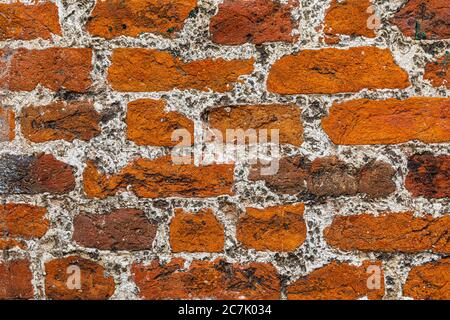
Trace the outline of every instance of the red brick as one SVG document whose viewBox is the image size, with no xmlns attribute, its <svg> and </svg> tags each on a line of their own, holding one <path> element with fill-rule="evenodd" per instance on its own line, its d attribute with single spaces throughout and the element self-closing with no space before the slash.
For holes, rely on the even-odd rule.
<svg viewBox="0 0 450 320">
<path fill-rule="evenodd" d="M 0 50 L 0 67 L 4 70 L 0 76 L 0 88 L 12 91 L 32 91 L 39 85 L 44 87 L 53 91 L 66 90 L 77 92 L 86 92 L 92 83 L 90 76 L 92 65 L 91 61 L 92 55 L 91 49 L 65 48 L 50 48 L 52 49 L 36 50 L 21 49 L 13 50 Z"/>
<path fill-rule="evenodd" d="M 232 188 L 234 177 L 234 165 L 222 164 L 218 164 L 198 167 L 192 164 L 174 164 L 170 156 L 154 159 L 156 160 L 142 159 L 137 159 L 131 163 L 117 174 L 109 177 L 107 175 L 100 173 L 93 162 L 89 161 L 83 175 L 84 185 L 84 189 L 88 197 L 93 198 L 104 198 L 115 195 L 116 193 L 129 187 L 137 196 L 145 198 L 176 197 L 195 197 L 202 198 L 213 197 L 221 195 L 229 195 L 233 194 Z"/>
<path fill-rule="evenodd" d="M 87 24 L 87 29 L 90 34 L 108 39 L 123 36 L 137 37 L 141 34 L 150 32 L 162 35 L 168 37 L 173 37 L 177 32 L 183 28 L 185 21 L 196 7 L 197 0 L 130 0 L 126 1 L 118 0 L 110 0 L 108 1 L 97 1 L 96 5 Z"/>
<path fill-rule="evenodd" d="M 62 102 L 58 102 L 47 106 L 34 106 L 25 108 L 22 113 L 21 118 L 21 129 L 24 136 L 31 141 L 37 143 L 55 140 L 61 140 L 72 141 L 76 139 L 87 141 L 96 136 L 100 133 L 100 115 L 94 108 L 92 102 L 76 102 L 70 103 Z"/>
<path fill-rule="evenodd" d="M 437 59 L 436 61 L 428 63 L 425 68 L 424 79 L 431 81 L 432 86 L 437 87 L 444 86 L 448 89 L 450 89 L 450 54 L 448 51 L 445 55 Z"/>
<path fill-rule="evenodd" d="M 287 287 L 287 296 L 289 300 L 354 300 L 366 297 L 372 300 L 378 300 L 382 298 L 384 294 L 384 273 L 379 262 L 374 262 L 366 261 L 359 267 L 344 263 L 333 262 L 321 268 L 314 271 L 308 275 L 299 279 Z M 377 276 L 370 269 L 371 266 L 380 268 L 380 287 L 372 286 L 371 276 Z"/>
<path fill-rule="evenodd" d="M 278 41 L 289 42 L 294 42 L 297 38 L 292 35 L 292 31 L 296 27 L 291 15 L 291 10 L 300 4 L 295 0 L 289 0 L 287 4 L 283 4 L 277 0 L 248 0 L 244 1 L 236 0 L 225 0 L 219 7 L 218 14 L 211 18 L 210 30 L 212 41 L 219 44 L 236 45 L 247 43 L 260 44 L 266 42 L 274 42 Z"/>
<path fill-rule="evenodd" d="M 421 40 L 425 39 L 430 40 L 446 39 L 450 38 L 450 24 L 447 22 L 450 21 L 450 3 L 446 0 L 408 0 L 403 7 L 401 7 L 391 20 L 406 36 L 411 37 L 417 40 Z"/>
<path fill-rule="evenodd" d="M 53 34 L 62 36 L 59 20 L 58 9 L 56 4 L 49 1 L 43 1 L 39 2 L 35 1 L 31 4 L 25 4 L 17 1 L 9 4 L 5 3 L 0 3 L 0 41 L 11 39 L 12 40 L 31 40 L 39 38 L 46 39 L 51 39 Z"/>
<path fill-rule="evenodd" d="M 162 100 L 157 100 L 143 99 L 134 101 L 129 103 L 126 120 L 127 126 L 127 138 L 139 145 L 144 145 L 168 147 L 179 145 L 180 141 L 172 141 L 172 135 L 175 130 L 185 130 L 190 133 L 192 143 L 194 139 L 194 125 L 193 121 L 176 112 L 165 112 L 166 102 Z"/>
<path fill-rule="evenodd" d="M 366 165 L 360 168 L 355 167 L 349 163 L 344 162 L 335 157 L 318 158 L 311 162 L 306 158 L 299 156 L 280 159 L 278 172 L 274 175 L 261 175 L 261 169 L 260 165 L 255 165 L 251 168 L 249 179 L 255 181 L 260 180 L 265 181 L 267 187 L 273 191 L 282 194 L 291 194 L 312 195 L 316 197 L 327 197 L 354 196 L 360 193 L 364 193 L 370 198 L 376 198 L 385 197 L 396 191 L 396 186 L 392 179 L 395 175 L 395 171 L 389 164 L 379 161 L 371 161 Z"/>
<path fill-rule="evenodd" d="M 196 213 L 185 212 L 183 209 L 175 209 L 176 214 L 170 224 L 170 242 L 173 252 L 222 252 L 224 247 L 224 227 L 215 216 L 211 209 L 206 209 Z"/>
<path fill-rule="evenodd" d="M 285 252 L 292 251 L 299 247 L 306 239 L 306 226 L 303 218 L 304 208 L 304 204 L 301 204 L 271 207 L 264 209 L 246 208 L 246 215 L 240 218 L 237 227 L 237 239 L 246 247 L 255 249 L 259 251 L 276 251 Z"/>
<path fill-rule="evenodd" d="M 403 289 L 403 296 L 411 297 L 417 300 L 450 300 L 450 259 L 443 259 L 438 261 L 429 263 L 412 268 L 409 274 Z"/>
<path fill-rule="evenodd" d="M 0 194 L 37 194 L 42 193 L 65 194 L 71 191 L 75 188 L 75 184 L 74 169 L 69 165 L 56 159 L 53 155 L 47 154 L 42 154 L 27 156 L 7 154 L 3 154 L 0 158 L 0 173 Z"/>
<path fill-rule="evenodd" d="M 114 281 L 112 277 L 105 275 L 105 271 L 102 266 L 92 261 L 76 256 L 70 256 L 70 257 L 52 260 L 45 264 L 45 291 L 47 298 L 54 300 L 102 300 L 107 299 L 113 295 L 115 288 Z M 77 289 L 74 285 L 77 281 L 72 281 L 78 275 L 68 267 L 78 267 L 80 271 L 80 280 L 81 288 Z"/>
<path fill-rule="evenodd" d="M 195 89 L 205 91 L 211 90 L 219 92 L 227 92 L 232 90 L 234 83 L 242 82 L 238 77 L 249 74 L 253 71 L 253 59 L 247 60 L 236 60 L 210 59 L 188 62 L 183 62 L 180 58 L 172 56 L 170 53 L 156 50 L 132 48 L 123 48 L 121 49 L 115 49 L 112 56 L 112 64 L 109 70 L 108 81 L 114 90 L 125 92 L 169 91 L 175 89 L 183 90 L 188 89 Z"/>
<path fill-rule="evenodd" d="M 398 144 L 416 140 L 428 143 L 440 143 L 450 141 L 450 98 L 411 98 L 404 100 L 391 99 L 383 100 L 373 100 L 365 99 L 355 100 L 333 105 L 328 116 L 322 120 L 322 127 L 335 144 L 344 145 Z"/>
<path fill-rule="evenodd" d="M 424 197 L 429 199 L 434 198 L 443 198 L 450 197 L 450 156 L 446 155 L 438 156 L 434 156 L 430 154 L 423 154 L 421 155 L 415 155 L 409 158 L 408 163 L 408 174 L 406 178 L 405 185 L 406 187 L 413 197 Z"/>
<path fill-rule="evenodd" d="M 34 295 L 33 291 L 32 280 L 32 275 L 30 269 L 30 263 L 26 260 L 16 260 L 12 261 L 0 263 L 0 299 L 8 299 L 12 300 L 23 299 L 32 299 Z"/>
<path fill-rule="evenodd" d="M 273 93 L 284 94 L 331 94 L 347 92 L 358 92 L 364 89 L 374 90 L 379 89 L 403 89 L 410 86 L 408 73 L 399 67 L 395 62 L 391 52 L 387 49 L 381 49 L 373 47 L 357 47 L 343 50 L 339 49 L 304 50 L 295 55 L 285 56 L 276 61 L 270 70 L 267 83 L 268 90 Z"/>
<path fill-rule="evenodd" d="M 75 242 L 81 246 L 103 250 L 127 250 L 131 251 L 142 250 L 151 250 L 157 231 L 157 225 L 148 220 L 148 219 L 143 211 L 132 209 L 120 209 L 104 215 L 81 213 L 74 218 L 74 229 L 73 238 Z"/>
<path fill-rule="evenodd" d="M 378 216 L 367 214 L 352 216 L 339 216 L 334 218 L 333 223 L 324 232 L 325 238 L 328 244 L 334 247 L 347 251 L 358 250 L 362 251 L 393 252 L 415 253 L 428 251 L 436 253 L 450 253 L 450 242 L 448 238 L 447 233 L 450 227 L 450 217 L 434 218 L 430 216 L 422 217 L 416 217 L 411 213 L 406 212 L 404 213 L 384 213 Z"/>
<path fill-rule="evenodd" d="M 246 265 L 232 264 L 219 260 L 213 262 L 194 260 L 188 268 L 184 268 L 184 259 L 174 259 L 165 265 L 161 265 L 158 261 L 154 261 L 148 266 L 136 263 L 132 268 L 133 277 L 140 291 L 140 296 L 145 299 L 153 300 L 176 299 L 208 299 L 231 300 L 275 300 L 280 299 L 280 282 L 276 270 L 271 264 L 261 263 L 251 263 Z"/>
</svg>

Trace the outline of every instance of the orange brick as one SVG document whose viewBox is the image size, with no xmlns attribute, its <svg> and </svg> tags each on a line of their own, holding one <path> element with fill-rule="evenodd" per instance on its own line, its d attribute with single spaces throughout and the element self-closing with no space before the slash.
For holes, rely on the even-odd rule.
<svg viewBox="0 0 450 320">
<path fill-rule="evenodd" d="M 448 89 L 450 89 L 450 53 L 447 52 L 445 55 L 437 59 L 436 61 L 428 63 L 425 68 L 424 79 L 429 80 L 434 87 L 444 86 Z"/>
<path fill-rule="evenodd" d="M 13 110 L 9 108 L 4 108 L 0 107 L 0 142 L 12 141 L 15 137 L 15 114 Z"/>
<path fill-rule="evenodd" d="M 166 52 L 146 49 L 128 48 L 115 49 L 112 56 L 112 64 L 109 70 L 108 80 L 114 90 L 125 92 L 169 91 L 175 89 L 185 90 L 186 89 L 195 89 L 205 91 L 211 90 L 219 92 L 223 92 L 232 91 L 234 83 L 241 82 L 239 76 L 250 74 L 253 69 L 253 59 L 247 60 L 237 60 L 211 59 L 189 62 L 186 63 Z"/>
<path fill-rule="evenodd" d="M 240 218 L 237 228 L 237 239 L 246 247 L 255 249 L 259 251 L 278 251 L 283 252 L 292 251 L 299 247 L 306 239 L 306 226 L 303 218 L 304 208 L 304 204 L 279 206 L 262 209 L 246 208 L 246 215 Z"/>
<path fill-rule="evenodd" d="M 222 225 L 215 216 L 211 209 L 206 209 L 196 213 L 192 213 L 186 212 L 182 209 L 176 209 L 176 215 L 172 220 L 170 226 L 170 242 L 173 252 L 222 252 L 224 247 L 224 229 Z"/>
<path fill-rule="evenodd" d="M 365 99 L 355 100 L 333 105 L 327 117 L 323 119 L 322 124 L 323 128 L 335 144 L 346 145 L 397 144 L 417 140 L 427 143 L 437 143 L 450 141 L 450 98 L 411 98 L 404 100 L 391 99 L 383 100 L 371 100 Z"/>
<path fill-rule="evenodd" d="M 0 299 L 8 299 L 12 300 L 23 299 L 32 299 L 34 295 L 33 293 L 32 278 L 29 261 L 25 260 L 14 260 L 16 261 L 11 261 L 0 263 Z"/>
<path fill-rule="evenodd" d="M 366 89 L 372 90 L 379 89 L 404 89 L 410 85 L 408 74 L 396 64 L 391 53 L 388 49 L 381 49 L 373 47 L 358 47 L 343 50 L 339 49 L 304 50 L 295 55 L 285 56 L 275 62 L 270 71 L 267 83 L 269 91 L 280 94 L 330 94 L 348 92 L 356 92 Z"/>
</svg>

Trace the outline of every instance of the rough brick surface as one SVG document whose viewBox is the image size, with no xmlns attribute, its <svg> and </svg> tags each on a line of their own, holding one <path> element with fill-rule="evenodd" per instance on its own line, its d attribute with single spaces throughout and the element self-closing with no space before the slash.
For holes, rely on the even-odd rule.
<svg viewBox="0 0 450 320">
<path fill-rule="evenodd" d="M 227 130 L 256 130 L 256 135 L 261 141 L 260 130 L 267 130 L 267 141 L 270 142 L 272 137 L 271 130 L 278 130 L 279 138 L 279 142 L 283 144 L 291 144 L 299 147 L 303 141 L 303 128 L 301 120 L 301 110 L 295 106 L 269 105 L 265 106 L 240 106 L 216 108 L 210 111 L 207 115 L 210 128 L 220 131 L 224 139 L 229 136 L 225 141 L 228 143 L 234 143 L 239 142 L 228 134 L 227 136 Z"/>
<path fill-rule="evenodd" d="M 405 185 L 414 197 L 437 198 L 448 198 L 450 195 L 450 156 L 434 156 L 430 154 L 425 154 L 421 155 L 415 155 L 409 158 L 408 165 L 408 174 L 406 178 Z"/>
<path fill-rule="evenodd" d="M 167 52 L 144 49 L 115 49 L 112 56 L 112 64 L 109 70 L 108 79 L 113 89 L 126 92 L 169 91 L 173 89 L 195 89 L 205 91 L 211 90 L 219 92 L 224 92 L 229 91 L 233 88 L 233 84 L 240 81 L 239 76 L 250 74 L 253 69 L 253 60 L 238 60 L 210 59 L 188 62 L 184 62 Z"/>
<path fill-rule="evenodd" d="M 306 226 L 303 218 L 304 208 L 304 204 L 291 205 L 274 207 L 264 209 L 246 208 L 246 215 L 240 218 L 237 229 L 237 239 L 246 247 L 262 251 L 281 251 L 279 252 L 293 251 L 305 241 L 306 237 Z"/>
<path fill-rule="evenodd" d="M 369 9 L 372 6 L 371 1 L 367 0 L 349 0 L 343 1 L 333 0 L 328 10 L 327 11 L 324 23 L 324 31 L 326 36 L 330 38 L 326 41 L 338 41 L 337 35 L 362 36 L 370 38 L 374 38 L 376 35 L 374 28 L 375 21 L 371 18 L 373 14 Z M 373 27 L 371 29 L 370 27 L 372 23 Z"/>
<path fill-rule="evenodd" d="M 440 57 L 433 62 L 428 63 L 425 68 L 424 79 L 429 80 L 433 86 L 437 87 L 444 86 L 448 89 L 450 89 L 450 53 L 447 52 L 444 56 Z"/>
<path fill-rule="evenodd" d="M 330 94 L 344 92 L 357 92 L 365 88 L 373 90 L 377 89 L 394 88 L 404 89 L 410 85 L 407 73 L 396 64 L 389 50 L 370 47 L 357 47 L 344 50 L 340 49 L 305 50 L 297 54 L 283 57 L 274 63 L 269 73 L 267 85 L 269 91 L 280 94 Z"/>
<path fill-rule="evenodd" d="M 212 40 L 216 43 L 228 45 L 237 45 L 247 43 L 261 44 L 261 43 L 278 41 L 293 42 L 296 38 L 291 34 L 295 26 L 291 15 L 291 11 L 294 5 L 298 4 L 297 0 L 289 0 L 286 5 L 276 0 L 249 0 L 245 1 L 235 0 L 225 0 L 219 7 L 218 14 L 211 18 L 210 29 Z"/>
<path fill-rule="evenodd" d="M 353 300 L 367 297 L 370 299 L 379 299 L 383 297 L 384 293 L 384 276 L 379 262 L 373 262 L 367 261 L 360 267 L 342 263 L 333 262 L 322 268 L 316 270 L 307 276 L 296 281 L 287 287 L 287 297 L 291 300 Z M 374 287 L 369 289 L 368 282 L 371 275 L 368 271 L 368 266 L 374 266 L 380 268 L 380 284 L 379 288 Z"/>
<path fill-rule="evenodd" d="M 162 100 L 153 100 L 146 99 L 130 102 L 128 105 L 126 121 L 127 125 L 127 138 L 139 145 L 162 146 L 168 147 L 180 145 L 180 141 L 172 138 L 174 131 L 179 130 L 186 130 L 190 135 L 192 141 L 188 145 L 192 145 L 194 134 L 194 124 L 191 120 L 176 112 L 169 112 L 165 111 L 166 106 L 166 102 Z"/>
<path fill-rule="evenodd" d="M 450 294 L 449 282 L 450 278 L 450 259 L 444 259 L 439 261 L 425 264 L 421 266 L 413 267 L 409 273 L 407 280 L 404 287 L 404 295 L 419 300 L 450 300 Z"/>
<path fill-rule="evenodd" d="M 132 272 L 140 291 L 140 296 L 145 299 L 223 299 L 227 300 L 234 299 L 246 300 L 251 299 L 265 300 L 266 299 L 275 300 L 280 298 L 280 281 L 273 265 L 261 263 L 252 263 L 247 265 L 231 264 L 219 259 L 213 262 L 194 260 L 186 270 L 184 266 L 184 259 L 175 259 L 163 266 L 156 260 L 147 266 L 139 264 L 133 266 Z"/>
<path fill-rule="evenodd" d="M 52 260 L 45 264 L 45 288 L 46 294 L 49 299 L 60 300 L 100 300 L 110 298 L 114 292 L 115 288 L 114 280 L 109 276 L 105 275 L 105 270 L 101 265 L 87 259 L 76 256 L 70 256 L 70 257 Z M 78 274 L 74 272 L 75 268 L 79 269 L 80 288 L 77 288 L 77 283 L 75 278 Z"/>
<path fill-rule="evenodd" d="M 174 210 L 176 214 L 170 224 L 170 242 L 173 252 L 219 252 L 223 251 L 224 243 L 224 229 L 222 225 L 215 216 L 212 210 L 208 209 L 203 210 L 197 213 L 186 212 L 181 209 Z"/>
<path fill-rule="evenodd" d="M 0 157 L 0 169 L 3 173 L 0 177 L 0 194 L 36 194 L 48 192 L 48 193 L 61 194 L 67 193 L 74 189 L 75 185 L 75 179 L 73 173 L 73 168 L 66 164 L 56 159 L 53 155 L 45 154 L 41 154 L 34 156 L 27 156 L 19 155 L 5 154 Z"/>
<path fill-rule="evenodd" d="M 349 251 L 354 250 L 384 252 L 405 252 L 410 253 L 428 251 L 439 253 L 450 253 L 450 240 L 448 236 L 448 231 L 450 227 L 450 217 L 437 218 L 427 217 L 416 217 L 411 213 L 384 213 L 379 216 L 375 216 L 367 214 L 352 216 L 345 216 L 335 217 L 331 226 L 324 231 L 324 235 L 327 243 L 340 249 Z"/>
<path fill-rule="evenodd" d="M 130 186 L 137 196 L 146 198 L 167 197 L 210 197 L 229 194 L 232 194 L 232 187 L 234 175 L 233 165 L 218 165 L 202 166 L 198 167 L 192 164 L 173 164 L 171 157 L 163 157 L 155 160 L 141 159 L 137 159 L 126 167 L 116 175 L 109 177 L 99 172 L 92 161 L 88 162 L 87 168 L 84 172 L 84 187 L 86 194 L 90 197 L 104 198 L 108 196 L 112 196 L 120 190 Z"/>
<path fill-rule="evenodd" d="M 365 99 L 346 102 L 334 105 L 331 109 L 328 117 L 323 119 L 322 124 L 325 131 L 335 144 L 353 145 L 374 144 L 398 144 L 416 140 L 428 143 L 450 142 L 450 98 L 413 98 L 405 100 L 390 99 L 379 101 Z"/>
<path fill-rule="evenodd" d="M 32 275 L 30 269 L 29 261 L 25 260 L 14 260 L 12 261 L 4 262 L 0 263 L 0 299 L 8 299 L 12 300 L 19 299 L 32 299 L 34 295 L 33 291 L 32 280 Z"/>
<path fill-rule="evenodd" d="M 249 177 L 250 180 L 263 180 L 270 189 L 278 193 L 287 194 L 310 194 L 319 197 L 336 197 L 345 195 L 350 196 L 360 193 L 364 193 L 372 198 L 385 197 L 395 191 L 395 185 L 392 179 L 395 172 L 392 167 L 385 163 L 380 161 L 371 162 L 361 168 L 355 168 L 348 164 L 334 157 L 324 158 L 318 158 L 312 162 L 302 157 L 297 156 L 293 157 L 280 159 L 280 169 L 277 174 L 266 176 L 261 175 L 259 164 L 252 167 Z"/>
<path fill-rule="evenodd" d="M 14 111 L 9 108 L 1 108 L 0 111 L 0 143 L 2 142 L 11 141 L 14 139 L 15 135 L 15 115 Z"/>
<path fill-rule="evenodd" d="M 121 36 L 125 36 L 136 37 L 143 33 L 154 33 L 169 37 L 171 37 L 178 31 L 182 29 L 185 21 L 196 7 L 196 0 L 131 0 L 126 1 L 118 0 L 110 1 L 97 1 L 95 7 L 87 24 L 87 31 L 93 35 L 109 39 Z"/>
<path fill-rule="evenodd" d="M 52 48 L 43 50 L 29 50 L 25 49 L 11 50 L 0 50 L 0 66 L 3 70 L 0 76 L 0 88 L 15 91 L 31 91 L 40 85 L 53 91 L 66 90 L 77 92 L 86 92 L 92 82 L 90 78 L 91 67 L 91 58 L 92 54 L 90 49 L 60 48 Z"/>
<path fill-rule="evenodd" d="M 148 219 L 143 211 L 132 209 L 120 209 L 108 214 L 103 215 L 82 213 L 76 216 L 74 220 L 74 229 L 73 238 L 75 242 L 81 246 L 103 250 L 127 250 L 131 251 L 142 250 L 151 250 L 153 242 L 156 236 L 157 226 Z"/>
<path fill-rule="evenodd" d="M 87 141 L 96 136 L 100 133 L 100 125 L 99 127 L 100 116 L 93 106 L 91 102 L 78 102 L 70 103 L 58 102 L 54 104 L 46 106 L 34 106 L 24 109 L 20 118 L 22 134 L 31 141 L 37 143 L 55 140 L 61 140 L 72 141 L 76 139 Z"/>
<path fill-rule="evenodd" d="M 47 232 L 49 225 L 49 221 L 44 217 L 48 211 L 45 208 L 23 204 L 12 204 L 0 205 L 0 235 L 2 238 L 7 237 L 18 237 L 26 239 L 37 238 L 42 237 Z"/>
<path fill-rule="evenodd" d="M 427 40 L 446 39 L 450 38 L 450 4 L 445 0 L 408 0 L 404 6 L 394 15 L 392 22 L 397 25 L 400 30 L 407 36 L 417 40 Z"/>
<path fill-rule="evenodd" d="M 32 40 L 38 38 L 47 39 L 51 39 L 53 34 L 56 35 L 61 35 L 61 28 L 59 22 L 58 7 L 53 3 L 49 1 L 37 2 L 31 4 L 25 4 L 17 1 L 10 4 L 2 3 L 0 5 L 0 12 L 2 13 L 0 16 L 0 41 L 9 39 L 22 40 Z"/>
</svg>

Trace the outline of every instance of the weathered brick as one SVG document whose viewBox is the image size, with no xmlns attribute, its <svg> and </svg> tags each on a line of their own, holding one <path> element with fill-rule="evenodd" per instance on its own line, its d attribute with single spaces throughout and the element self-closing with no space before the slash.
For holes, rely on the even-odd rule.
<svg viewBox="0 0 450 320">
<path fill-rule="evenodd" d="M 403 289 L 403 296 L 411 297 L 417 300 L 450 300 L 450 259 L 443 259 L 438 261 L 428 263 L 424 265 L 413 267 L 409 273 L 408 277 Z"/>
<path fill-rule="evenodd" d="M 37 2 L 36 1 L 30 4 L 25 4 L 18 1 L 11 3 L 0 3 L 0 41 L 11 39 L 14 40 L 31 40 L 39 38 L 46 39 L 51 39 L 53 34 L 58 35 L 62 35 L 59 21 L 58 8 L 56 4 L 49 1 Z"/>
<path fill-rule="evenodd" d="M 450 89 L 450 54 L 448 51 L 445 55 L 437 59 L 436 61 L 428 63 L 425 68 L 424 79 L 429 80 L 434 87 L 444 86 L 448 89 Z"/>
<path fill-rule="evenodd" d="M 209 59 L 184 63 L 180 58 L 172 56 L 170 53 L 161 51 L 136 48 L 124 48 L 122 49 L 115 49 L 112 56 L 112 64 L 109 69 L 108 80 L 114 90 L 125 92 L 168 91 L 175 89 L 195 89 L 205 91 L 211 90 L 219 92 L 226 92 L 233 90 L 233 83 L 241 82 L 239 76 L 250 74 L 253 69 L 253 59 L 247 60 L 237 60 Z"/>
<path fill-rule="evenodd" d="M 16 248 L 21 248 L 19 249 L 25 250 L 27 246 L 26 245 L 23 240 L 7 239 L 0 239 L 0 250 L 8 250 Z"/>
<path fill-rule="evenodd" d="M 261 251 L 274 251 L 285 252 L 292 251 L 299 247 L 306 239 L 306 226 L 303 218 L 304 208 L 304 204 L 297 204 L 295 205 L 277 206 L 264 209 L 246 208 L 246 215 L 240 218 L 237 227 L 237 238 L 244 246 Z"/>
<path fill-rule="evenodd" d="M 421 155 L 415 155 L 409 158 L 408 163 L 408 174 L 406 178 L 405 185 L 409 192 L 415 197 L 436 198 L 443 198 L 450 197 L 450 156 L 446 155 L 438 156 L 434 156 L 431 154 L 423 154 Z"/>
<path fill-rule="evenodd" d="M 394 169 L 389 165 L 380 161 L 372 161 L 360 168 L 356 168 L 350 164 L 342 161 L 335 157 L 317 158 L 312 162 L 300 156 L 296 156 L 280 159 L 278 172 L 274 175 L 261 175 L 260 170 L 260 165 L 255 165 L 251 168 L 249 179 L 254 181 L 259 180 L 265 181 L 267 187 L 275 192 L 283 194 L 295 194 L 312 195 L 318 197 L 326 197 L 353 196 L 359 193 L 365 193 L 368 197 L 373 198 L 386 197 L 396 190 L 395 184 L 392 180 L 395 173 Z"/>
<path fill-rule="evenodd" d="M 327 243 L 334 247 L 347 251 L 355 250 L 366 251 L 389 252 L 400 252 L 413 253 L 427 251 L 438 253 L 450 253 L 450 240 L 447 234 L 450 227 L 450 217 L 434 218 L 430 216 L 420 217 L 416 217 L 411 213 L 406 212 L 404 213 L 384 213 L 378 216 L 367 214 L 352 216 L 339 216 L 334 218 L 333 223 L 324 232 Z"/>
<path fill-rule="evenodd" d="M 148 220 L 148 219 L 143 211 L 132 209 L 120 209 L 104 215 L 81 213 L 74 218 L 74 229 L 73 238 L 75 242 L 81 246 L 103 250 L 127 250 L 131 251 L 152 249 L 152 245 L 156 235 L 157 229 L 157 225 Z"/>
<path fill-rule="evenodd" d="M 370 13 L 369 9 L 372 5 L 371 0 L 347 0 L 345 1 L 333 0 L 326 13 L 324 24 L 324 32 L 329 41 L 338 41 L 338 35 L 359 36 L 370 38 L 374 38 L 376 35 L 374 28 L 369 28 L 370 23 L 374 23 L 371 20 L 374 12 Z"/>
<path fill-rule="evenodd" d="M 36 194 L 43 193 L 64 194 L 69 192 L 75 188 L 75 180 L 72 167 L 56 159 L 53 155 L 45 154 L 41 154 L 29 156 L 21 155 L 3 154 L 0 158 L 0 190 L 0 194 Z"/>
<path fill-rule="evenodd" d="M 0 299 L 8 299 L 12 300 L 21 299 L 32 299 L 34 295 L 33 293 L 32 278 L 29 261 L 25 260 L 16 260 L 0 263 Z"/>
<path fill-rule="evenodd" d="M 110 39 L 121 36 L 125 36 L 136 37 L 143 33 L 153 33 L 162 35 L 168 37 L 172 37 L 183 28 L 185 21 L 196 7 L 197 0 L 130 0 L 126 1 L 120 0 L 110 0 L 108 1 L 97 1 L 96 5 L 87 24 L 87 31 L 92 35 Z"/>
<path fill-rule="evenodd" d="M 190 133 L 191 141 L 191 146 L 194 138 L 194 125 L 193 121 L 176 112 L 165 112 L 166 102 L 162 100 L 157 100 L 143 99 L 135 101 L 129 103 L 126 120 L 127 126 L 127 138 L 139 145 L 146 145 L 168 147 L 180 145 L 180 141 L 172 141 L 172 135 L 175 130 L 183 129 Z"/>
<path fill-rule="evenodd" d="M 15 137 L 15 114 L 13 110 L 9 108 L 4 108 L 0 107 L 0 144 L 1 142 L 12 141 Z"/>
<path fill-rule="evenodd" d="M 182 209 L 175 209 L 176 214 L 170 224 L 170 242 L 173 252 L 222 252 L 224 247 L 224 230 L 223 226 L 215 216 L 211 209 L 205 209 L 197 213 L 186 212 Z"/>
<path fill-rule="evenodd" d="M 237 106 L 216 108 L 208 112 L 207 116 L 209 125 L 212 128 L 218 130 L 222 133 L 224 140 L 227 136 L 227 130 L 232 129 L 241 129 L 245 131 L 253 129 L 256 130 L 268 130 L 268 142 L 271 142 L 271 130 L 279 130 L 279 142 L 282 144 L 291 144 L 295 146 L 300 146 L 303 141 L 303 127 L 301 119 L 301 109 L 295 106 L 271 105 L 255 105 L 253 106 Z M 227 138 L 226 141 L 236 143 L 236 141 L 231 141 Z M 260 133 L 256 132 L 257 136 Z"/>
<path fill-rule="evenodd" d="M 20 49 L 14 50 L 0 50 L 0 68 L 4 70 L 0 75 L 0 88 L 12 91 L 32 91 L 39 85 L 44 87 L 53 91 L 58 91 L 64 89 L 76 92 L 86 92 L 92 83 L 90 76 L 92 65 L 91 60 L 92 54 L 91 49 L 67 48 L 49 48 L 51 49 L 37 50 Z"/>
<path fill-rule="evenodd" d="M 37 143 L 55 140 L 61 140 L 72 141 L 76 139 L 87 141 L 96 136 L 100 133 L 100 115 L 94 108 L 92 102 L 75 102 L 71 103 L 61 102 L 57 102 L 47 106 L 32 106 L 24 109 L 20 118 L 22 134 L 31 141 Z"/>
<path fill-rule="evenodd" d="M 234 177 L 234 165 L 228 165 L 226 164 L 203 166 L 198 167 L 192 164 L 174 164 L 170 156 L 166 156 L 154 160 L 144 159 L 137 159 L 131 163 L 117 174 L 109 177 L 99 172 L 93 162 L 89 161 L 83 175 L 84 181 L 84 189 L 88 197 L 104 198 L 111 196 L 128 187 L 139 197 L 148 198 L 171 197 L 197 197 L 202 198 L 233 194 L 232 188 Z"/>
<path fill-rule="evenodd" d="M 0 235 L 2 238 L 9 237 L 13 238 L 18 237 L 25 239 L 40 238 L 46 233 L 49 227 L 49 222 L 45 217 L 47 212 L 46 208 L 24 204 L 15 204 L 11 203 L 4 205 L 0 205 Z"/>
<path fill-rule="evenodd" d="M 308 275 L 299 279 L 287 287 L 287 296 L 289 300 L 354 300 L 366 297 L 372 300 L 381 299 L 384 294 L 384 273 L 379 262 L 374 262 L 366 261 L 360 266 L 355 266 L 345 263 L 333 262 L 321 268 L 314 271 Z M 380 274 L 377 274 L 369 268 L 373 267 L 375 271 L 377 267 Z M 380 279 L 375 279 L 378 275 Z M 374 277 L 373 282 L 371 277 Z"/>
<path fill-rule="evenodd" d="M 408 73 L 399 67 L 395 62 L 391 53 L 388 49 L 381 49 L 374 47 L 356 47 L 347 49 L 338 49 L 304 50 L 295 55 L 285 56 L 275 62 L 270 70 L 267 83 L 269 91 L 280 94 L 332 94 L 344 92 L 356 92 L 366 89 L 372 90 L 379 89 L 404 89 L 410 85 Z"/>
<path fill-rule="evenodd" d="M 450 141 L 450 98 L 411 98 L 404 100 L 391 99 L 383 100 L 373 100 L 365 99 L 355 100 L 333 105 L 328 116 L 322 120 L 323 128 L 333 142 L 340 145 L 396 144 L 417 140 L 427 143 L 437 143 Z"/>
<path fill-rule="evenodd" d="M 54 300 L 101 300 L 106 299 L 112 296 L 115 290 L 115 286 L 113 278 L 105 274 L 104 267 L 90 260 L 76 256 L 70 256 L 70 257 L 52 260 L 45 263 L 45 291 L 47 298 Z M 80 288 L 77 288 L 77 279 L 79 275 Z M 76 272 L 78 267 L 79 274 Z"/>
<path fill-rule="evenodd" d="M 425 39 L 429 40 L 446 39 L 450 38 L 450 3 L 446 0 L 408 0 L 403 7 L 401 7 L 391 20 L 406 36 L 411 37 L 417 40 L 421 40 Z"/>
<path fill-rule="evenodd" d="M 157 300 L 170 299 L 199 299 L 242 300 L 273 300 L 280 299 L 280 282 L 276 270 L 271 264 L 261 263 L 252 263 L 245 265 L 231 264 L 219 259 L 213 262 L 194 260 L 188 268 L 184 268 L 185 261 L 181 259 L 175 259 L 163 266 L 158 261 L 154 261 L 148 266 L 137 264 L 133 265 L 132 270 L 134 279 L 140 290 L 140 296 L 145 299 Z"/>
<path fill-rule="evenodd" d="M 286 5 L 276 0 L 249 0 L 245 1 L 235 0 L 225 0 L 219 7 L 218 13 L 211 18 L 210 26 L 210 30 L 212 41 L 219 44 L 234 45 L 249 43 L 260 44 L 266 42 L 273 42 L 277 41 L 290 42 L 294 42 L 297 38 L 292 36 L 292 32 L 295 27 L 295 23 L 292 18 L 291 11 L 294 7 L 298 5 L 298 1 L 294 0 L 289 0 Z"/>
</svg>

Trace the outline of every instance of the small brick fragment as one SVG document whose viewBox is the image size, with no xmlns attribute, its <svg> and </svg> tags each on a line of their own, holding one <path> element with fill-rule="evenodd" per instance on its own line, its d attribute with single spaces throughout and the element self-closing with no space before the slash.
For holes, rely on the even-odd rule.
<svg viewBox="0 0 450 320">
<path fill-rule="evenodd" d="M 0 107 L 0 143 L 14 140 L 15 136 L 15 114 L 13 110 L 9 108 L 4 108 Z"/>
<path fill-rule="evenodd" d="M 439 58 L 435 61 L 431 62 L 426 65 L 425 70 L 424 79 L 429 80 L 434 87 L 439 87 L 443 86 L 450 90 L 450 54 L 448 51 L 445 55 Z"/>
</svg>

